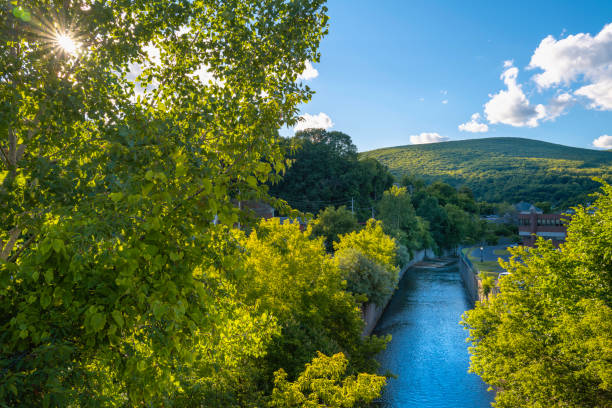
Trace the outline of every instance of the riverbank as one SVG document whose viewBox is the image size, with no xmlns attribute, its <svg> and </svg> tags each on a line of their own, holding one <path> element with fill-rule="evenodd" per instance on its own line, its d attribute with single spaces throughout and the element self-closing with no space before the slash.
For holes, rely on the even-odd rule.
<svg viewBox="0 0 612 408">
<path fill-rule="evenodd" d="M 365 337 L 371 334 L 375 328 L 377 324 L 394 295 L 397 290 L 397 288 L 388 298 L 383 305 L 377 305 L 373 303 L 369 303 L 364 307 L 363 314 L 363 318 L 365 325 L 362 335 Z M 435 253 L 430 249 L 427 249 L 416 252 L 414 257 L 400 270 L 398 282 L 400 282 L 406 272 L 420 262 L 422 262 L 427 259 L 431 259 L 436 257 Z M 447 255 L 451 253 L 450 251 L 445 251 L 443 255 Z"/>
</svg>

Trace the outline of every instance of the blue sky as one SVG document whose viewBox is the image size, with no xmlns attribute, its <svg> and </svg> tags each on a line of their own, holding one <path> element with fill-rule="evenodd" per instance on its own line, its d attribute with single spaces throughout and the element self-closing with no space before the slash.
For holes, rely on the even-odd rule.
<svg viewBox="0 0 612 408">
<path fill-rule="evenodd" d="M 382 147 L 404 145 L 416 142 L 502 136 L 525 137 L 573 146 L 591 148 L 595 145 L 612 149 L 612 126 L 612 24 L 612 5 L 612 1 L 459 1 L 405 0 L 401 1 L 329 0 L 330 29 L 320 48 L 321 60 L 304 82 L 316 91 L 311 102 L 301 107 L 301 113 L 315 116 L 308 123 L 348 133 L 361 151 Z"/>
</svg>

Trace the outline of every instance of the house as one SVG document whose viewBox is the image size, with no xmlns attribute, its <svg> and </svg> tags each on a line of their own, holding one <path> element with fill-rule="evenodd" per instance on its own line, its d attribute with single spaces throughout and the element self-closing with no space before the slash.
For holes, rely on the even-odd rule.
<svg viewBox="0 0 612 408">
<path fill-rule="evenodd" d="M 516 209 L 519 214 L 530 214 L 532 213 L 543 214 L 543 211 L 534 205 L 524 201 L 522 201 L 514 205 Z"/>
<path fill-rule="evenodd" d="M 275 217 L 275 209 L 270 205 L 262 201 L 254 200 L 243 200 L 238 203 L 238 207 L 243 210 L 248 210 L 257 218 L 262 218 L 267 219 Z"/>
</svg>

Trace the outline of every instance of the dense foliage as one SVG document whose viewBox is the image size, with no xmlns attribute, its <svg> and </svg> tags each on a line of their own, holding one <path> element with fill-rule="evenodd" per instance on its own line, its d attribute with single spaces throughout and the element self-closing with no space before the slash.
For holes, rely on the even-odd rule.
<svg viewBox="0 0 612 408">
<path fill-rule="evenodd" d="M 357 217 L 343 206 L 337 207 L 339 208 L 328 207 L 320 211 L 316 219 L 313 220 L 312 225 L 312 235 L 315 237 L 322 236 L 325 240 L 325 246 L 329 252 L 333 252 L 333 243 L 338 241 L 340 235 L 354 231 L 358 229 Z"/>
<path fill-rule="evenodd" d="M 332 380 L 356 401 L 369 400 L 384 380 L 377 377 L 352 377 L 360 367 L 372 366 L 369 351 L 380 349 L 384 340 L 361 339 L 359 312 L 353 297 L 344 290 L 339 271 L 317 240 L 310 252 L 323 271 L 292 270 L 294 279 L 317 278 L 321 285 L 308 281 L 312 296 L 280 298 L 291 293 L 276 291 L 273 280 L 251 287 L 260 262 L 273 262 L 257 252 L 262 247 L 273 248 L 276 242 L 237 236 L 227 228 L 241 218 L 234 200 L 266 197 L 266 182 L 277 179 L 287 166 L 276 130 L 295 123 L 297 106 L 310 98 L 311 91 L 296 79 L 308 60 L 318 61 L 318 43 L 327 30 L 324 0 L 158 1 L 30 1 L 19 6 L 5 1 L 0 7 L 0 346 L 0 400 L 6 406 L 258 406 L 291 404 L 281 372 L 277 372 L 277 391 L 273 393 L 273 372 L 281 368 L 297 381 L 306 361 L 318 366 L 316 349 L 351 356 L 346 378 L 340 362 Z M 309 370 L 310 381 L 329 380 L 327 371 Z M 275 358 L 294 354 L 291 345 L 304 353 L 276 365 Z M 271 237 L 288 232 L 264 225 L 261 230 Z M 364 379 L 376 385 L 369 394 L 359 389 Z M 287 247 L 279 252 L 288 258 L 300 255 Z M 290 336 L 299 340 L 278 348 Z"/>
<path fill-rule="evenodd" d="M 393 184 L 393 178 L 384 166 L 375 160 L 358 160 L 356 148 L 347 134 L 335 131 L 330 132 L 320 129 L 309 129 L 297 133 L 293 138 L 285 140 L 285 144 L 293 163 L 280 182 L 270 186 L 270 194 L 285 200 L 293 207 L 301 211 L 315 213 L 329 206 L 352 206 L 360 221 L 371 217 L 376 201 L 382 197 L 383 192 Z"/>
<path fill-rule="evenodd" d="M 398 283 L 399 270 L 398 265 L 402 264 L 400 257 L 400 247 L 394 238 L 384 233 L 382 222 L 370 219 L 363 229 L 345 234 L 340 236 L 339 242 L 334 243 L 335 252 L 335 258 L 344 277 L 347 281 L 347 289 L 354 294 L 365 296 L 365 301 L 383 305 L 389 298 Z"/>
<path fill-rule="evenodd" d="M 456 245 L 473 243 L 482 239 L 485 232 L 485 225 L 479 221 L 478 216 L 479 207 L 469 189 L 465 187 L 457 189 L 445 183 L 437 181 L 427 186 L 423 179 L 412 177 L 403 177 L 402 184 L 412 192 L 410 197 L 417 216 L 427 222 L 428 232 L 433 243 L 429 246 L 437 250 L 456 248 Z"/>
<path fill-rule="evenodd" d="M 369 258 L 360 251 L 353 248 L 347 248 L 336 252 L 335 257 L 347 283 L 346 289 L 350 292 L 356 295 L 364 295 L 363 301 L 373 303 L 383 307 L 393 293 L 398 280 L 398 275 L 396 271 L 385 267 L 381 264 Z"/>
<path fill-rule="evenodd" d="M 402 187 L 392 186 L 389 190 L 385 191 L 382 198 L 378 204 L 378 218 L 382 221 L 387 233 L 397 237 L 399 243 L 403 245 L 409 250 L 416 250 L 432 248 L 434 243 L 429 231 L 429 223 L 422 218 L 416 215 L 412 202 L 411 197 L 407 192 L 406 187 Z"/>
<path fill-rule="evenodd" d="M 455 186 L 467 185 L 479 200 L 516 203 L 522 200 L 533 202 L 549 202 L 555 206 L 565 210 L 568 206 L 589 201 L 588 194 L 596 190 L 598 185 L 591 178 L 595 176 L 612 179 L 612 154 L 608 152 L 568 147 L 534 140 L 514 138 L 488 138 L 419 145 L 414 145 L 380 149 L 362 153 L 360 159 L 376 159 L 386 166 L 397 176 L 408 174 L 421 177 L 430 182 L 440 180 Z"/>
<path fill-rule="evenodd" d="M 286 375 L 281 369 L 277 374 L 275 380 L 275 387 L 271 406 L 281 408 L 299 408 L 303 407 L 316 408 L 334 408 L 365 407 L 378 396 L 385 383 L 384 377 L 368 374 L 360 374 L 356 376 L 344 376 L 347 369 L 347 360 L 341 353 L 330 357 L 320 355 L 309 364 L 303 374 L 293 383 L 287 382 Z"/>
<path fill-rule="evenodd" d="M 371 345 L 376 343 L 382 346 L 385 342 L 374 339 L 360 339 L 363 323 L 357 301 L 345 288 L 343 272 L 332 257 L 325 251 L 322 238 L 310 238 L 310 231 L 301 232 L 298 224 L 280 224 L 276 218 L 269 221 L 262 221 L 256 231 L 240 239 L 246 255 L 243 280 L 246 304 L 257 304 L 263 313 L 269 313 L 277 319 L 281 332 L 268 347 L 267 363 L 261 365 L 269 374 L 281 367 L 293 379 L 315 355 L 318 350 L 326 354 L 345 352 L 351 355 L 352 369 L 365 369 L 377 366 L 371 360 L 372 353 L 381 350 Z"/>
<path fill-rule="evenodd" d="M 568 227 L 567 241 L 557 250 L 547 241 L 540 239 L 536 248 L 519 247 L 511 250 L 512 258 L 501 265 L 511 274 L 500 279 L 500 293 L 479 304 L 464 315 L 463 323 L 470 331 L 471 370 L 497 389 L 496 406 L 501 408 L 528 407 L 612 407 L 612 186 L 605 183 L 593 206 L 577 208 Z"/>
</svg>

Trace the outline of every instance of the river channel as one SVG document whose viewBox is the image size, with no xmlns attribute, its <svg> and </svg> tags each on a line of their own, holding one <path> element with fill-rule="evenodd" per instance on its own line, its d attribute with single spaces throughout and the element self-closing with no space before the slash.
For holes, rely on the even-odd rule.
<svg viewBox="0 0 612 408">
<path fill-rule="evenodd" d="M 459 323 L 462 313 L 474 306 L 463 288 L 458 268 L 454 266 L 439 268 L 413 268 L 408 270 L 400 282 L 399 287 L 380 320 L 374 333 L 378 335 L 391 334 L 392 340 L 378 357 L 382 374 L 388 371 L 398 376 L 397 379 L 390 379 L 383 396 L 376 407 L 461 408 L 488 408 L 494 397 L 493 393 L 487 391 L 487 386 L 477 375 L 468 373 L 469 359 L 466 342 L 467 332 Z"/>
</svg>

